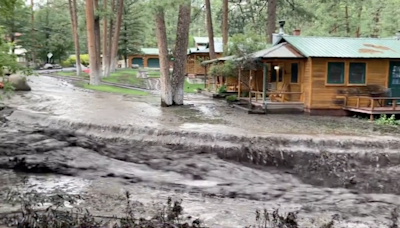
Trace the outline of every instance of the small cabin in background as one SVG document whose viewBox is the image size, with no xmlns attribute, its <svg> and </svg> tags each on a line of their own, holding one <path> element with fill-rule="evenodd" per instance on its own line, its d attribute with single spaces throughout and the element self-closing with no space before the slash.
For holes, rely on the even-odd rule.
<svg viewBox="0 0 400 228">
<path fill-rule="evenodd" d="M 137 65 L 142 68 L 160 68 L 159 53 L 159 52 L 158 48 L 142 48 L 141 50 L 142 54 L 132 55 L 128 56 L 128 67 L 132 69 L 132 65 Z"/>
<path fill-rule="evenodd" d="M 209 38 L 207 37 L 193 37 L 194 43 L 194 48 L 199 49 L 206 49 L 209 43 Z M 214 43 L 222 43 L 222 38 L 220 37 L 214 37 Z"/>
<path fill-rule="evenodd" d="M 200 64 L 202 63 L 200 62 L 211 59 L 209 57 L 208 37 L 194 37 L 196 47 L 188 49 L 186 68 L 184 73 L 190 78 L 204 78 L 207 72 L 206 68 Z M 223 44 L 221 38 L 214 38 L 215 51 L 218 59 L 220 57 L 223 55 Z"/>
<path fill-rule="evenodd" d="M 346 115 L 350 112 L 354 112 L 370 114 L 372 119 L 374 114 L 400 114 L 400 107 L 396 106 L 400 98 L 400 40 L 391 38 L 348 38 L 326 37 L 309 37 L 281 35 L 276 41 L 274 46 L 252 54 L 253 58 L 257 59 L 263 64 L 259 69 L 247 71 L 239 70 L 237 78 L 238 84 L 238 97 L 266 110 L 276 107 L 285 108 L 295 108 L 314 115 Z"/>
</svg>

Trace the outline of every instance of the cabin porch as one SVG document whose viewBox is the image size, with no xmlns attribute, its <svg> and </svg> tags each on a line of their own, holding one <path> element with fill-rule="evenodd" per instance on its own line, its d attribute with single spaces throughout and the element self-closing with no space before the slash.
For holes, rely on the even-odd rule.
<svg viewBox="0 0 400 228">
<path fill-rule="evenodd" d="M 291 59 L 284 59 L 280 60 L 265 60 L 262 69 L 244 71 L 246 70 L 239 70 L 238 81 L 239 81 L 237 98 L 240 100 L 249 102 L 256 107 L 262 106 L 266 111 L 268 113 L 295 113 L 304 112 L 304 104 L 302 94 L 303 96 L 301 81 L 302 76 L 301 72 L 303 64 L 301 60 Z"/>
<path fill-rule="evenodd" d="M 400 97 L 382 97 L 360 96 L 343 96 L 344 102 L 343 109 L 349 111 L 357 113 L 370 114 L 370 120 L 373 121 L 374 119 L 374 115 L 381 115 L 385 114 L 387 115 L 400 114 Z"/>
</svg>

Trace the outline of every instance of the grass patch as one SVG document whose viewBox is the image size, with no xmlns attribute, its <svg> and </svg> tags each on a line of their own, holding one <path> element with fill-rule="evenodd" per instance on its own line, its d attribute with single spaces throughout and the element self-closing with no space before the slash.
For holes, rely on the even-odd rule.
<svg viewBox="0 0 400 228">
<path fill-rule="evenodd" d="M 196 90 L 199 89 L 204 90 L 205 87 L 203 82 L 203 84 L 192 84 L 188 83 L 185 79 L 184 88 L 184 92 L 187 93 L 196 93 Z"/>
<path fill-rule="evenodd" d="M 111 73 L 109 77 L 102 79 L 104 81 L 114 83 L 118 83 L 136 86 L 139 87 L 145 87 L 145 79 L 139 78 L 137 78 L 138 72 L 138 70 L 134 69 L 122 69 L 112 73 Z M 158 71 L 154 71 L 148 70 L 147 72 L 149 77 L 152 78 L 159 78 L 160 76 L 160 72 Z"/>
<path fill-rule="evenodd" d="M 102 79 L 102 81 L 114 83 L 119 83 L 123 84 L 132 85 L 140 87 L 143 87 L 144 85 L 144 80 L 140 78 L 137 78 L 137 70 L 127 69 L 123 69 L 125 70 L 119 70 L 113 73 L 111 73 L 109 77 L 105 78 Z"/>
<path fill-rule="evenodd" d="M 71 72 L 65 71 L 59 71 L 61 72 L 56 72 L 57 75 L 62 76 L 73 77 L 77 77 L 76 72 L 77 71 L 69 71 Z M 89 75 L 87 73 L 83 72 L 82 71 L 80 77 L 87 78 L 89 78 Z"/>
<path fill-rule="evenodd" d="M 90 85 L 82 82 L 80 86 L 86 89 L 103 92 L 115 93 L 120 94 L 128 95 L 145 96 L 149 94 L 147 92 L 133 89 L 129 89 L 112 86 L 106 85 Z"/>
<path fill-rule="evenodd" d="M 120 69 L 115 72 L 110 74 L 110 76 L 106 78 L 102 78 L 102 81 L 107 82 L 116 83 L 134 86 L 141 88 L 146 88 L 145 81 L 147 79 L 137 78 L 138 70 L 136 69 Z M 86 87 L 90 85 L 81 85 L 85 88 L 99 91 L 120 93 L 125 94 L 131 94 L 133 93 L 125 93 L 126 91 L 122 92 L 122 90 L 133 91 L 129 89 L 125 89 L 117 87 L 109 86 L 101 85 L 103 86 L 95 86 L 98 88 L 87 88 Z M 204 90 L 204 84 L 190 84 L 185 79 L 184 88 L 184 93 L 196 93 L 196 89 L 200 89 Z M 148 76 L 151 78 L 160 78 L 160 71 L 151 70 L 147 70 Z M 76 76 L 76 71 L 70 72 L 57 72 L 57 75 L 64 76 Z M 89 75 L 83 72 L 82 72 L 81 76 L 85 78 L 89 78 Z M 148 93 L 141 91 L 137 91 L 143 94 L 133 94 L 135 95 L 145 95 L 142 93 Z M 112 88 L 117 88 L 118 91 L 115 92 Z"/>
</svg>

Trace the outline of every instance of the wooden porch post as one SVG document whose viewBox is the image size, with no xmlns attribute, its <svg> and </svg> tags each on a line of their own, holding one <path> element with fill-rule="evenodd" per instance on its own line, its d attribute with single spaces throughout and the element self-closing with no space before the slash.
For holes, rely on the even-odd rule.
<svg viewBox="0 0 400 228">
<path fill-rule="evenodd" d="M 208 86 L 207 85 L 207 76 L 208 78 L 207 73 L 207 65 L 204 66 L 205 71 L 204 86 L 205 90 Z"/>
<path fill-rule="evenodd" d="M 266 99 L 267 81 L 267 75 L 268 67 L 266 63 L 264 63 L 263 66 L 263 92 L 262 94 L 263 98 L 262 100 L 264 104 Z"/>
<path fill-rule="evenodd" d="M 251 94 L 252 88 L 251 84 L 252 82 L 252 70 L 250 70 L 249 75 L 249 86 L 248 84 L 249 88 L 249 108 L 252 109 L 252 92 Z"/>
<path fill-rule="evenodd" d="M 239 66 L 238 71 L 238 97 L 237 95 L 238 99 L 240 99 L 241 93 L 241 69 Z"/>
</svg>

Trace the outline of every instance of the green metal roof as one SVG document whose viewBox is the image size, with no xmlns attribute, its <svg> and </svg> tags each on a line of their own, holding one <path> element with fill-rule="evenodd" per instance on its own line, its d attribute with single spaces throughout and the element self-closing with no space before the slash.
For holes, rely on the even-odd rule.
<svg viewBox="0 0 400 228">
<path fill-rule="evenodd" d="M 142 48 L 141 50 L 144 54 L 149 55 L 159 55 L 159 51 L 158 48 Z"/>
<path fill-rule="evenodd" d="M 323 57 L 346 58 L 400 58 L 400 40 L 392 38 L 348 38 L 326 37 L 313 37 L 291 36 L 283 36 L 278 43 L 287 42 L 290 44 L 302 54 L 307 57 Z"/>
</svg>

